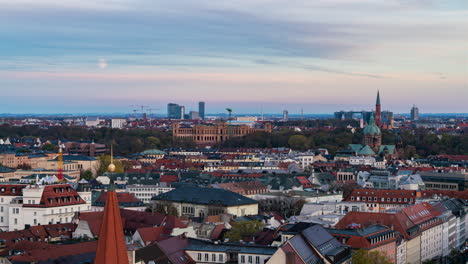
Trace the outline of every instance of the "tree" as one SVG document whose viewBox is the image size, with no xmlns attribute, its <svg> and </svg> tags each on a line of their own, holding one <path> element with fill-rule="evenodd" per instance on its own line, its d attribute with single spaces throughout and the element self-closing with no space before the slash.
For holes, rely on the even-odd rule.
<svg viewBox="0 0 468 264">
<path fill-rule="evenodd" d="M 377 264 L 390 264 L 392 263 L 389 258 L 378 251 L 369 251 L 361 249 L 359 250 L 354 252 L 352 256 L 352 263 L 355 264 L 366 264 L 370 263 Z"/>
<path fill-rule="evenodd" d="M 54 144 L 50 143 L 48 143 L 44 144 L 41 148 L 42 150 L 51 152 L 55 152 L 57 148 L 58 147 Z"/>
<path fill-rule="evenodd" d="M 161 142 L 159 138 L 153 136 L 149 136 L 146 140 L 146 147 L 151 149 L 160 148 L 161 144 Z"/>
<path fill-rule="evenodd" d="M 88 180 L 88 181 L 92 179 L 93 179 L 93 174 L 91 170 L 85 170 L 87 171 L 82 171 L 80 174 L 80 178 L 83 179 Z"/>
<path fill-rule="evenodd" d="M 231 229 L 227 232 L 224 238 L 228 238 L 230 242 L 239 242 L 239 241 L 244 239 L 244 238 L 252 236 L 263 229 L 263 225 L 264 224 L 259 221 L 256 220 L 252 221 L 244 221 L 234 222 Z"/>
<path fill-rule="evenodd" d="M 166 201 L 161 201 L 159 200 L 154 203 L 152 203 L 150 210 L 153 212 L 157 212 L 166 215 L 178 216 L 178 212 L 176 207 L 171 204 L 170 202 Z"/>
<path fill-rule="evenodd" d="M 102 175 L 106 172 L 108 171 L 108 167 L 110 163 L 111 159 L 110 155 L 105 155 L 103 154 L 98 157 L 99 161 L 100 161 L 98 166 L 97 175 Z M 113 162 L 115 166 L 115 173 L 122 173 L 125 171 L 121 162 L 117 160 L 114 160 Z"/>
<path fill-rule="evenodd" d="M 310 140 L 306 137 L 303 135 L 294 135 L 289 138 L 288 143 L 291 148 L 295 150 L 307 150 L 309 147 Z"/>
</svg>

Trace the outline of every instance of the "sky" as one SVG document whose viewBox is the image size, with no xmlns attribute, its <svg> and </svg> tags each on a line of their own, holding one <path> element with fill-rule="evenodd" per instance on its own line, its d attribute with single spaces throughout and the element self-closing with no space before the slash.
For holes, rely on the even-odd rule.
<svg viewBox="0 0 468 264">
<path fill-rule="evenodd" d="M 221 113 L 228 106 L 236 113 L 279 113 L 286 109 L 291 113 L 330 113 L 340 110 L 369 110 L 374 108 L 376 93 L 380 89 L 382 109 L 406 114 L 415 103 L 422 113 L 468 113 L 468 0 L 222 0 L 182 0 L 172 1 L 150 0 L 0 0 L 0 113 L 43 113 L 132 112 L 132 105 L 149 105 L 157 113 L 165 113 L 169 102 L 184 104 L 187 110 L 196 110 L 197 101 L 206 101 L 207 113 Z"/>
</svg>

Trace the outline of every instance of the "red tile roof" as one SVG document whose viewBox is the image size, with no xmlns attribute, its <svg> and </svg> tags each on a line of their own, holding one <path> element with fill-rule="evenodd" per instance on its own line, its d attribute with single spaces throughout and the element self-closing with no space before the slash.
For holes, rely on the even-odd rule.
<svg viewBox="0 0 468 264">
<path fill-rule="evenodd" d="M 166 216 L 160 213 L 142 212 L 124 209 L 120 209 L 121 218 L 122 218 L 123 227 L 126 232 L 134 232 L 140 228 L 167 225 L 168 228 L 181 227 L 185 227 L 185 225 L 179 218 L 172 216 Z M 86 221 L 90 227 L 92 233 L 96 236 L 99 234 L 103 215 L 103 212 L 81 212 L 78 216 L 78 221 Z"/>
<path fill-rule="evenodd" d="M 160 182 L 164 182 L 168 183 L 177 182 L 179 181 L 178 176 L 179 175 L 161 175 L 160 178 Z"/>
<path fill-rule="evenodd" d="M 385 204 L 414 204 L 416 199 L 416 191 L 408 190 L 391 190 L 369 189 L 355 189 L 343 200 L 348 202 L 351 201 L 358 202 L 356 201 L 363 202 L 370 201 L 374 203 Z M 359 200 L 357 199 L 359 196 Z"/>
<path fill-rule="evenodd" d="M 95 259 L 93 263 L 100 264 L 108 264 L 112 263 L 119 264 L 128 264 L 128 258 L 125 239 L 123 230 L 123 226 L 117 198 L 115 191 L 107 191 L 106 203 L 103 215 L 103 219 L 101 225 Z"/>
<path fill-rule="evenodd" d="M 22 196 L 22 189 L 26 187 L 28 185 L 24 184 L 0 184 L 0 196 Z"/>
<path fill-rule="evenodd" d="M 42 194 L 39 204 L 23 204 L 24 207 L 54 207 L 74 205 L 87 203 L 83 200 L 82 200 L 78 193 L 68 184 L 58 184 L 54 185 L 49 185 L 37 187 L 30 187 L 33 188 L 44 188 Z"/>
<path fill-rule="evenodd" d="M 158 241 L 162 241 L 162 240 L 170 238 L 171 230 L 171 229 L 164 227 L 146 227 L 144 228 L 139 228 L 137 231 L 139 234 L 144 243 L 144 245 L 147 245 L 153 242 Z"/>
<path fill-rule="evenodd" d="M 118 192 L 117 195 L 117 199 L 119 204 L 121 205 L 127 203 L 136 203 L 141 202 L 138 198 L 137 199 L 133 193 L 122 192 Z M 97 202 L 105 202 L 107 197 L 107 192 L 105 191 L 103 191 L 96 201 Z"/>
<path fill-rule="evenodd" d="M 436 190 L 425 190 L 423 191 L 419 191 L 418 194 L 421 198 L 432 198 L 436 196 L 439 197 L 445 197 L 456 198 L 464 200 L 468 200 L 468 190 L 460 191 L 437 190 Z"/>
<path fill-rule="evenodd" d="M 340 229 L 344 229 L 348 228 L 351 224 L 358 224 L 362 227 L 365 227 L 376 224 L 381 224 L 387 226 L 392 227 L 406 238 L 410 238 L 410 234 L 407 232 L 409 228 L 413 227 L 414 225 L 411 221 L 405 214 L 399 213 L 394 214 L 392 213 L 384 213 L 362 212 L 356 212 L 352 211 L 347 213 L 333 228 Z"/>
<path fill-rule="evenodd" d="M 12 262 L 38 263 L 42 261 L 55 260 L 69 256 L 78 255 L 95 252 L 97 245 L 97 241 L 86 242 L 82 243 L 63 245 L 57 245 L 49 244 L 41 242 L 29 242 L 25 241 L 20 244 L 16 245 L 14 249 L 17 250 L 26 250 L 27 253 L 8 257 L 8 259 Z"/>
</svg>

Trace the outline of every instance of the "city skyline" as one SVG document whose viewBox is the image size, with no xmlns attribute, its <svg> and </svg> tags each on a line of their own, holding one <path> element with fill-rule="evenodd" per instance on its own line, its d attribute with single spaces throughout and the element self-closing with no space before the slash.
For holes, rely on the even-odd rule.
<svg viewBox="0 0 468 264">
<path fill-rule="evenodd" d="M 3 101 L 0 107 L 0 113 L 35 113 L 130 112 L 129 105 L 136 104 L 154 105 L 163 110 L 168 102 L 174 101 L 186 105 L 190 102 L 206 101 L 208 113 L 224 112 L 225 107 L 232 107 L 237 113 L 268 112 L 280 113 L 285 108 L 291 112 L 326 113 L 342 110 L 365 110 L 371 108 L 376 91 L 380 90 L 385 99 L 382 103 L 383 110 L 390 110 L 396 113 L 408 113 L 414 103 L 424 112 L 466 112 L 465 102 L 468 97 L 466 48 L 468 24 L 468 8 L 464 0 L 438 1 L 421 0 L 407 1 L 368 1 L 364 0 L 296 1 L 285 6 L 281 1 L 264 2 L 259 0 L 244 2 L 230 1 L 219 3 L 186 0 L 177 2 L 109 0 L 98 4 L 93 1 L 68 1 L 64 3 L 54 0 L 33 1 L 29 0 L 9 1 L 1 0 L 0 32 L 4 39 L 0 45 L 0 84 Z"/>
</svg>

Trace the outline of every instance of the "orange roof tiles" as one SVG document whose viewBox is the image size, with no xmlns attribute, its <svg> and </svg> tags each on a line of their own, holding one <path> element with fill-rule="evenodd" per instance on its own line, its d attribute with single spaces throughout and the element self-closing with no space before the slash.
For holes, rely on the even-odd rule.
<svg viewBox="0 0 468 264">
<path fill-rule="evenodd" d="M 103 219 L 100 230 L 95 260 L 95 264 L 128 264 L 128 258 L 123 230 L 122 220 L 120 214 L 116 192 L 114 191 L 107 192 L 106 202 Z"/>
</svg>

